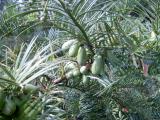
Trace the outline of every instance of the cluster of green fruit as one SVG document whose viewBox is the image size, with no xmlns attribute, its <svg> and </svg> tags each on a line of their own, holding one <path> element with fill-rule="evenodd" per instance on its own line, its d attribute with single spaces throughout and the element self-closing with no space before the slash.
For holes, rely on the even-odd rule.
<svg viewBox="0 0 160 120">
<path fill-rule="evenodd" d="M 22 88 L 23 96 L 24 98 L 22 98 L 22 100 L 17 97 L 16 94 L 12 95 L 8 93 L 3 92 L 5 91 L 0 91 L 1 92 L 0 95 L 0 113 L 1 115 L 10 116 L 14 115 L 14 114 L 19 106 L 20 102 L 21 103 L 25 97 L 25 95 L 27 96 L 28 94 L 36 92 L 38 89 L 38 87 L 31 84 L 27 84 Z"/>
<path fill-rule="evenodd" d="M 72 62 L 69 63 L 65 65 L 66 78 L 69 78 L 78 76 L 82 74 L 83 76 L 83 80 L 85 81 L 87 80 L 87 76 L 86 76 L 87 74 L 98 75 L 102 74 L 104 70 L 104 61 L 102 55 L 98 54 L 96 54 L 92 57 L 90 56 L 92 56 L 89 51 L 89 49 L 79 42 L 75 40 L 70 40 L 66 42 L 62 45 L 62 50 L 65 51 L 69 50 L 68 51 L 68 56 L 71 57 L 75 57 L 78 64 L 77 65 Z M 94 62 L 89 62 L 89 61 L 93 61 Z"/>
</svg>

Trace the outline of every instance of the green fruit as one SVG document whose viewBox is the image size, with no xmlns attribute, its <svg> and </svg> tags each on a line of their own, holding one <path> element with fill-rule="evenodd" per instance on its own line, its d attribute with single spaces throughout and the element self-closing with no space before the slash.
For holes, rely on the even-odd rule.
<svg viewBox="0 0 160 120">
<path fill-rule="evenodd" d="M 2 111 L 3 114 L 9 116 L 13 114 L 16 110 L 16 105 L 13 100 L 9 99 L 6 98 L 5 103 L 5 105 Z"/>
<path fill-rule="evenodd" d="M 103 67 L 103 61 L 102 56 L 98 55 L 95 59 L 92 65 L 91 70 L 92 74 L 97 75 L 101 73 L 102 73 Z"/>
<path fill-rule="evenodd" d="M 83 74 L 87 74 L 88 70 L 86 66 L 83 66 L 80 68 L 80 72 Z"/>
<path fill-rule="evenodd" d="M 31 84 L 26 84 L 25 86 L 24 84 L 23 90 L 25 93 L 29 93 L 31 92 L 34 93 L 35 92 L 40 88 L 36 86 Z"/>
<path fill-rule="evenodd" d="M 151 33 L 151 35 L 149 40 L 152 41 L 156 40 L 156 34 L 153 30 Z"/>
<path fill-rule="evenodd" d="M 85 75 L 84 74 L 82 78 L 83 82 L 82 80 L 83 84 L 88 84 L 90 80 L 89 77 L 88 77 Z"/>
<path fill-rule="evenodd" d="M 69 40 L 62 45 L 62 49 L 63 51 L 68 50 L 75 42 L 76 44 L 76 40 Z"/>
<path fill-rule="evenodd" d="M 66 74 L 66 78 L 69 79 L 73 77 L 73 72 L 71 71 L 67 73 Z"/>
<path fill-rule="evenodd" d="M 79 69 L 75 69 L 74 71 L 73 69 L 73 76 L 75 77 L 80 75 L 80 73 Z"/>
<path fill-rule="evenodd" d="M 69 56 L 71 57 L 75 57 L 77 55 L 79 47 L 79 43 L 78 42 L 74 44 L 70 47 L 69 52 Z"/>
<path fill-rule="evenodd" d="M 5 97 L 3 93 L 0 93 L 0 110 L 2 110 L 5 103 L 4 97 L 5 99 Z"/>
<path fill-rule="evenodd" d="M 70 62 L 66 63 L 66 65 L 64 67 L 65 72 L 68 72 L 69 71 L 77 68 L 76 64 L 72 62 Z"/>
<path fill-rule="evenodd" d="M 84 65 L 86 62 L 86 60 L 87 56 L 86 51 L 84 47 L 80 47 L 78 51 L 77 60 L 77 61 L 80 65 Z"/>
</svg>

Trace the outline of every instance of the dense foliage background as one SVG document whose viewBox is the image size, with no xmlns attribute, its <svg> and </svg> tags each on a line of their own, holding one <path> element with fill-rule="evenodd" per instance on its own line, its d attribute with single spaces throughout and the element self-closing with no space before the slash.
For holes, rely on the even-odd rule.
<svg viewBox="0 0 160 120">
<path fill-rule="evenodd" d="M 159 36 L 160 32 L 159 28 L 160 22 L 160 0 L 28 0 L 14 1 L 10 0 L 6 1 L 0 0 L 0 7 L 1 8 L 0 17 L 0 101 L 14 101 L 16 107 L 13 114 L 6 115 L 0 104 L 0 119 L 23 120 L 21 119 L 32 120 L 103 120 L 160 120 L 160 93 L 159 89 L 160 71 Z M 62 49 L 62 45 L 71 40 L 77 40 L 88 52 L 88 56 L 87 65 L 92 66 L 96 55 L 102 56 L 103 60 L 101 64 L 104 68 L 103 73 L 94 75 L 90 69 L 84 79 L 84 75 L 80 73 L 76 76 L 67 78 L 67 73 L 65 68 L 68 63 L 74 64 L 78 68 L 82 67 L 77 62 L 77 57 L 69 57 L 68 52 Z M 30 85 L 34 90 L 25 91 L 26 86 Z"/>
</svg>

